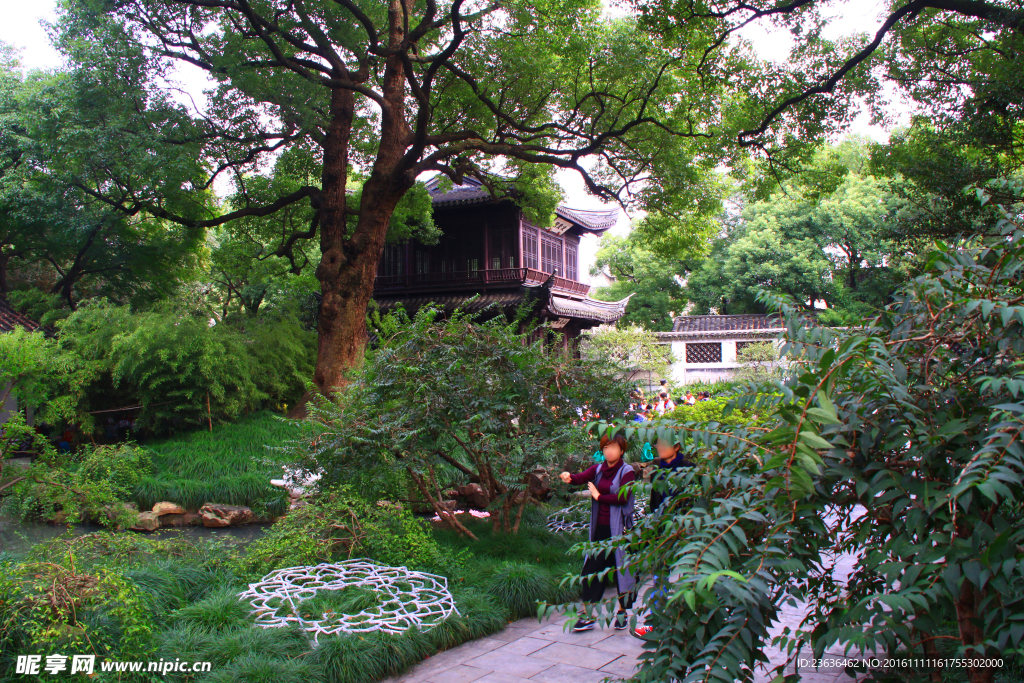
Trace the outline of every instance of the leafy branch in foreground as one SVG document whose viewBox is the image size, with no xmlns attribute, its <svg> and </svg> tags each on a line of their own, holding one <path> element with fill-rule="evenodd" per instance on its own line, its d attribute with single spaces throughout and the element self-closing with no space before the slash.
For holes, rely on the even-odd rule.
<svg viewBox="0 0 1024 683">
<path fill-rule="evenodd" d="M 792 377 L 734 402 L 740 410 L 774 405 L 776 422 L 768 432 L 754 427 L 673 421 L 642 427 L 616 422 L 598 427 L 642 439 L 685 435 L 700 464 L 670 478 L 664 485 L 688 490 L 660 515 L 643 522 L 621 539 L 637 573 L 671 577 L 669 595 L 652 603 L 654 629 L 635 681 L 751 680 L 755 666 L 767 663 L 768 628 L 784 603 L 806 600 L 811 608 L 802 625 L 773 639 L 788 657 L 773 670 L 781 682 L 785 666 L 795 664 L 801 652 L 819 657 L 830 647 L 933 658 L 946 641 L 955 641 L 956 653 L 975 663 L 965 669 L 971 683 L 990 683 L 997 675 L 993 658 L 1024 655 L 1024 529 L 1019 520 L 1024 491 L 1024 381 L 1019 360 L 1024 349 L 1024 293 L 1019 280 L 1024 264 L 1024 231 L 1017 216 L 1006 213 L 996 226 L 999 238 L 977 237 L 957 245 L 937 244 L 924 273 L 909 283 L 889 308 L 864 328 L 835 330 L 804 324 L 792 307 L 779 302 L 788 322 L 783 350 L 792 364 Z M 845 586 L 831 575 L 838 555 L 851 553 L 855 564 Z M 935 680 L 941 671 L 899 671 L 900 680 Z M 874 681 L 893 677 L 896 671 L 871 671 Z"/>
</svg>

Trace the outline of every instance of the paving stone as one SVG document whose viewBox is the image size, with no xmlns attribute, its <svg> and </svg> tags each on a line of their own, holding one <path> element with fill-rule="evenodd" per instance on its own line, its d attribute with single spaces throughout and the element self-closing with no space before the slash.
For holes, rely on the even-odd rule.
<svg viewBox="0 0 1024 683">
<path fill-rule="evenodd" d="M 534 676 L 529 680 L 544 683 L 600 683 L 609 677 L 609 673 L 563 663 L 560 663 Z"/>
<path fill-rule="evenodd" d="M 524 678 L 528 678 L 552 666 L 552 662 L 543 659 L 513 654 L 490 652 L 465 662 L 466 665 L 484 669 L 490 672 L 501 672 Z"/>
<path fill-rule="evenodd" d="M 530 680 L 521 677 L 499 672 L 490 672 L 473 683 L 530 683 Z"/>
<path fill-rule="evenodd" d="M 493 652 L 500 653 L 506 653 L 520 655 L 528 655 L 547 646 L 553 644 L 549 640 L 527 637 L 522 637 L 517 640 L 495 649 Z"/>
<path fill-rule="evenodd" d="M 552 624 L 532 633 L 530 637 L 584 646 L 589 646 L 606 638 L 616 632 L 611 629 L 603 629 L 596 626 L 594 630 L 581 632 L 565 631 L 562 625 Z"/>
<path fill-rule="evenodd" d="M 637 660 L 629 656 L 621 656 L 610 663 L 602 667 L 599 671 L 625 678 L 632 676 L 635 672 L 637 667 Z"/>
<path fill-rule="evenodd" d="M 570 662 L 577 666 L 589 669 L 596 670 L 617 659 L 620 655 L 587 647 L 559 642 L 555 642 L 540 650 L 533 653 L 530 658 L 541 658 L 560 663 Z"/>
<path fill-rule="evenodd" d="M 460 665 L 432 675 L 423 683 L 471 683 L 485 676 L 488 672 L 482 669 L 461 665 Z"/>
<path fill-rule="evenodd" d="M 589 646 L 595 649 L 637 657 L 643 652 L 643 641 L 640 640 L 630 635 L 624 635 L 621 632 L 610 636 Z"/>
</svg>

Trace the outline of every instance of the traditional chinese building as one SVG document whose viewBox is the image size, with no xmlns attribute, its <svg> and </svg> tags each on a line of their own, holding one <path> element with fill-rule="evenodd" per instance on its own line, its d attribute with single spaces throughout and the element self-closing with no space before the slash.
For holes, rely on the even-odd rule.
<svg viewBox="0 0 1024 683">
<path fill-rule="evenodd" d="M 704 315 L 682 316 L 675 318 L 672 331 L 656 333 L 659 341 L 671 346 L 673 359 L 670 370 L 671 378 L 678 384 L 707 383 L 732 379 L 740 367 L 737 354 L 747 345 L 769 341 L 775 342 L 785 330 L 784 321 L 776 314 L 745 314 L 741 315 Z"/>
<path fill-rule="evenodd" d="M 616 321 L 623 315 L 628 298 L 617 302 L 605 302 L 589 298 L 590 285 L 580 281 L 579 244 L 583 234 L 601 235 L 616 223 L 618 211 L 588 211 L 557 207 L 555 225 L 547 229 L 532 224 L 511 200 L 496 201 L 480 183 L 470 179 L 445 191 L 437 178 L 427 183 L 433 201 L 434 219 L 443 234 L 437 245 L 424 245 L 413 241 L 387 245 L 375 278 L 374 299 L 384 312 L 401 305 L 410 313 L 431 302 L 449 312 L 460 306 L 484 319 L 502 314 L 511 318 L 524 303 L 530 306 L 531 316 L 562 335 L 561 343 L 567 345 L 585 329 Z"/>
</svg>

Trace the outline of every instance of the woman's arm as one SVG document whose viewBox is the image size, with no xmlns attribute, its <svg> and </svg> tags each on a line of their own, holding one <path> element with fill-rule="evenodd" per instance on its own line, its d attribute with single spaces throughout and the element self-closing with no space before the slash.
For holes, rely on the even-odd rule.
<svg viewBox="0 0 1024 683">
<path fill-rule="evenodd" d="M 620 488 L 617 494 L 608 493 L 597 496 L 597 500 L 601 503 L 622 505 L 628 500 L 628 494 L 626 490 L 626 486 L 635 480 L 635 474 L 630 465 L 624 464 L 623 466 L 629 468 L 623 475 L 620 481 Z"/>
<path fill-rule="evenodd" d="M 570 483 L 576 485 L 577 485 L 592 481 L 595 479 L 599 464 L 594 464 L 581 473 L 570 473 Z"/>
</svg>

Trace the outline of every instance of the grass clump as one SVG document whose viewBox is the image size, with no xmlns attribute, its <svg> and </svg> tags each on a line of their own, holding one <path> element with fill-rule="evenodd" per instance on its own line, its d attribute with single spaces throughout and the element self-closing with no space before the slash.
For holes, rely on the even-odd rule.
<svg viewBox="0 0 1024 683">
<path fill-rule="evenodd" d="M 274 517 L 284 513 L 288 506 L 288 495 L 269 481 L 282 476 L 283 451 L 276 451 L 274 447 L 284 448 L 288 441 L 298 437 L 301 427 L 266 411 L 232 424 L 220 425 L 213 432 L 197 431 L 147 444 L 152 464 L 152 474 L 141 478 L 133 488 L 131 498 L 143 511 L 162 501 L 174 502 L 190 510 L 196 510 L 207 502 L 249 506 L 262 517 Z"/>
</svg>

